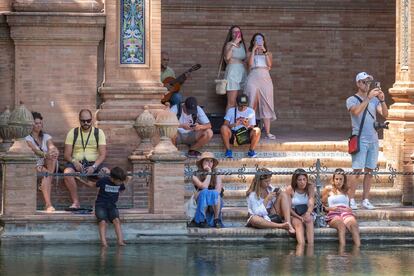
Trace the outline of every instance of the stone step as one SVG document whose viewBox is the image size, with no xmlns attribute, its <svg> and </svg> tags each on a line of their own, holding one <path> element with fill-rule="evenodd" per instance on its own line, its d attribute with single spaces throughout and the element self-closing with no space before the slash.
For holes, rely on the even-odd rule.
<svg viewBox="0 0 414 276">
<path fill-rule="evenodd" d="M 151 243 L 214 242 L 266 242 L 271 241 L 290 242 L 294 243 L 295 239 L 288 236 L 287 231 L 275 229 L 255 229 L 242 226 L 247 214 L 241 213 L 238 218 L 234 209 L 231 216 L 231 209 L 225 208 L 224 213 L 224 221 L 227 227 L 227 222 L 235 216 L 238 220 L 239 226 L 219 229 L 211 228 L 186 228 L 183 215 L 161 214 L 149 214 L 142 210 L 120 210 L 120 215 L 124 236 L 127 243 Z M 16 216 L 12 217 L 0 216 L 0 222 L 3 227 L 0 236 L 2 244 L 11 243 L 72 243 L 76 242 L 89 243 L 99 243 L 99 237 L 97 230 L 96 219 L 93 214 L 83 215 L 76 215 L 64 212 L 53 214 L 45 214 L 39 211 L 36 215 L 28 216 Z M 370 210 L 372 211 L 360 210 L 356 211 L 360 225 L 361 241 L 397 241 L 412 242 L 414 235 L 414 208 L 399 207 L 401 208 Z M 315 228 L 315 241 L 337 241 L 337 231 L 326 226 L 326 228 Z M 115 243 L 115 235 L 113 227 L 108 226 L 108 242 Z M 347 238 L 351 238 L 348 233 Z"/>
<path fill-rule="evenodd" d="M 359 209 L 354 211 L 360 226 L 372 226 L 381 227 L 400 226 L 398 227 L 405 226 L 414 227 L 414 209 L 411 207 L 391 206 L 377 205 L 377 209 L 371 210 Z M 223 207 L 223 220 L 226 227 L 240 227 L 245 226 L 248 216 L 247 208 L 239 207 Z"/>
<path fill-rule="evenodd" d="M 315 166 L 317 159 L 320 159 L 321 165 L 322 167 L 333 168 L 342 168 L 348 170 L 352 167 L 352 160 L 349 155 L 339 154 L 333 154 L 329 157 L 329 153 L 321 153 L 309 154 L 303 153 L 296 155 L 289 155 L 284 153 L 270 152 L 266 153 L 258 153 L 258 158 L 236 158 L 232 159 L 222 158 L 223 157 L 216 153 L 215 154 L 219 162 L 218 170 L 234 170 L 246 165 L 246 170 L 255 171 L 255 166 L 275 168 L 276 171 L 283 171 L 285 170 L 293 172 L 297 168 L 303 168 L 307 169 L 311 167 Z M 382 170 L 386 170 L 386 160 L 381 153 L 378 163 L 378 167 Z M 195 164 L 196 160 L 193 159 L 186 161 L 186 165 L 188 165 L 195 169 Z M 262 157 L 263 154 L 273 155 L 269 157 Z"/>
<path fill-rule="evenodd" d="M 370 196 L 370 201 L 375 205 L 400 206 L 401 204 L 402 191 L 397 188 L 375 188 L 371 189 Z M 224 194 L 224 206 L 229 207 L 247 207 L 246 194 L 244 190 L 226 190 Z M 356 192 L 356 201 L 361 200 L 362 196 L 362 190 L 358 189 Z M 192 191 L 185 191 L 185 198 L 186 200 L 190 198 L 192 194 Z"/>
<path fill-rule="evenodd" d="M 225 190 L 247 190 L 251 183 L 254 177 L 253 175 L 245 175 L 245 179 L 243 179 L 237 175 L 227 175 L 222 177 L 222 182 L 224 186 Z M 386 175 L 381 175 L 377 178 L 374 178 L 372 182 L 372 188 L 383 187 L 392 188 L 395 182 Z M 291 175 L 273 175 L 271 184 L 274 187 L 285 187 L 290 185 L 291 179 Z M 331 176 L 321 177 L 321 179 L 323 186 L 330 185 L 331 183 Z M 192 182 L 188 179 L 186 179 L 186 190 L 193 191 L 193 186 Z M 358 187 L 362 189 L 362 183 L 358 183 Z"/>
<path fill-rule="evenodd" d="M 334 141 L 330 140 L 322 141 L 304 141 L 300 137 L 295 139 L 281 139 L 273 140 L 261 139 L 256 148 L 257 152 L 288 151 L 297 151 L 301 152 L 306 151 L 335 151 L 347 153 L 348 147 L 346 139 L 348 137 L 344 137 L 344 140 L 338 140 Z M 215 134 L 213 138 L 207 145 L 203 147 L 202 151 L 213 151 L 224 152 L 225 149 L 220 135 Z M 244 145 L 240 146 L 232 147 L 233 151 L 238 152 L 247 152 L 249 145 Z M 189 148 L 185 145 L 178 145 L 178 149 L 186 152 Z M 380 140 L 380 150 L 382 150 L 382 140 Z"/>
</svg>

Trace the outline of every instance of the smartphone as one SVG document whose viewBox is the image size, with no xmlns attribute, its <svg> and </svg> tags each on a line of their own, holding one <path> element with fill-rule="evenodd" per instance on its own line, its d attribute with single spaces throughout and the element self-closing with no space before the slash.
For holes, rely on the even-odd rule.
<svg viewBox="0 0 414 276">
<path fill-rule="evenodd" d="M 263 46 L 263 37 L 259 35 L 258 34 L 255 38 L 255 41 L 256 45 L 261 46 Z"/>
<path fill-rule="evenodd" d="M 280 187 L 276 187 L 273 189 L 273 193 L 274 191 L 277 195 L 279 193 L 280 189 Z"/>
<path fill-rule="evenodd" d="M 376 81 L 372 81 L 370 84 L 370 90 L 377 88 L 381 89 L 381 85 L 380 82 Z"/>
</svg>

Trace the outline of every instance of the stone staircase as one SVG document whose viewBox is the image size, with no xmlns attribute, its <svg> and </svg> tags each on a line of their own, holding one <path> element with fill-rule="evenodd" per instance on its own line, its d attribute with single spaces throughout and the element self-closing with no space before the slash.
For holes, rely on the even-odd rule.
<svg viewBox="0 0 414 276">
<path fill-rule="evenodd" d="M 256 172 L 256 165 L 276 171 L 293 171 L 297 168 L 303 168 L 307 170 L 315 164 L 316 160 L 320 159 L 321 163 L 325 170 L 332 171 L 337 168 L 341 168 L 351 172 L 351 158 L 347 151 L 347 141 L 301 141 L 290 142 L 286 139 L 277 141 L 261 140 L 257 148 L 258 158 L 248 158 L 246 154 L 248 146 L 233 147 L 234 159 L 224 159 L 224 149 L 219 135 L 215 135 L 214 139 L 202 150 L 213 152 L 220 162 L 218 168 L 219 170 L 236 172 L 245 165 L 245 171 Z M 381 175 L 373 180 L 370 196 L 371 202 L 378 208 L 374 210 L 357 210 L 356 214 L 361 226 L 413 226 L 414 212 L 412 208 L 401 206 L 402 190 L 394 185 L 394 180 L 385 175 Z M 244 225 L 247 217 L 247 204 L 245 198 L 245 193 L 253 179 L 253 175 L 246 175 L 244 180 L 237 174 L 222 176 L 225 192 L 223 214 L 225 226 L 240 227 Z M 274 175 L 272 179 L 272 186 L 286 187 L 290 185 L 291 175 Z M 186 200 L 190 197 L 193 191 L 193 185 L 188 178 L 185 182 Z M 380 151 L 379 166 L 380 171 L 386 171 L 386 159 Z M 357 202 L 361 202 L 362 190 L 362 183 L 358 185 L 356 196 Z M 322 175 L 323 186 L 329 184 L 331 180 L 331 174 Z M 187 159 L 187 166 L 196 171 L 195 160 Z M 185 152 L 186 146 L 180 146 L 179 149 Z"/>
</svg>

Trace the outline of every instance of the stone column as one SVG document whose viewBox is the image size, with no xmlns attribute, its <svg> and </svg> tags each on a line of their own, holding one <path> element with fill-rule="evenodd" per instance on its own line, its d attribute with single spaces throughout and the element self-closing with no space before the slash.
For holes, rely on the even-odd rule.
<svg viewBox="0 0 414 276">
<path fill-rule="evenodd" d="M 143 209 L 141 208 L 147 209 L 149 205 L 148 203 L 149 199 L 149 189 L 150 183 L 152 179 L 151 175 L 147 175 L 149 176 L 143 177 L 134 176 L 130 184 L 132 187 L 132 204 L 134 208 Z M 141 155 L 130 155 L 129 159 L 132 165 L 132 173 L 146 172 L 151 173 L 152 171 L 152 164 L 148 157 Z"/>
<path fill-rule="evenodd" d="M 3 203 L 2 210 L 4 216 L 25 215 L 31 215 L 35 214 L 37 201 L 36 199 L 37 195 L 36 174 L 35 168 L 36 164 L 36 159 L 33 153 L 29 152 L 23 154 L 8 152 L 0 156 L 0 161 L 3 168 L 3 177 L 2 181 L 3 189 Z M 23 148 L 22 152 L 26 150 Z"/>
<path fill-rule="evenodd" d="M 175 214 L 184 215 L 184 163 L 185 157 L 178 155 L 174 156 L 170 154 L 153 154 L 150 158 L 153 163 L 152 172 L 152 180 L 150 184 L 149 195 L 149 209 L 150 213 L 159 214 Z"/>
<path fill-rule="evenodd" d="M 384 152 L 389 164 L 399 171 L 412 171 L 410 155 L 414 152 L 414 106 L 413 102 L 414 94 L 414 33 L 411 31 L 414 27 L 413 13 L 414 5 L 414 1 L 404 0 L 396 0 L 396 73 L 395 82 L 389 93 L 394 103 L 390 106 L 389 115 L 387 119 L 390 122 L 389 129 L 384 131 Z M 402 202 L 405 206 L 413 203 L 413 178 L 410 176 L 398 176 L 395 185 L 402 188 L 403 194 Z"/>
<path fill-rule="evenodd" d="M 105 81 L 98 91 L 103 101 L 97 116 L 99 127 L 104 129 L 110 143 L 108 162 L 127 166 L 127 156 L 136 148 L 140 141 L 134 131 L 133 124 L 138 115 L 143 112 L 145 104 L 153 113 L 162 108 L 160 101 L 162 94 L 166 91 L 160 82 L 161 19 L 161 0 L 105 0 L 105 11 L 107 19 L 105 38 Z"/>
<path fill-rule="evenodd" d="M 100 1 L 90 0 L 37 0 L 33 1 L 17 0 L 12 3 L 15 11 L 7 14 L 7 22 L 10 27 L 10 35 L 14 43 L 15 68 L 14 73 L 14 99 L 15 104 L 23 101 L 29 109 L 41 112 L 45 120 L 47 129 L 53 130 L 54 140 L 63 140 L 68 130 L 78 124 L 78 113 L 81 108 L 87 108 L 95 111 L 96 107 L 98 68 L 98 46 L 103 37 L 103 30 L 105 26 L 105 15 L 100 11 L 104 8 Z"/>
</svg>

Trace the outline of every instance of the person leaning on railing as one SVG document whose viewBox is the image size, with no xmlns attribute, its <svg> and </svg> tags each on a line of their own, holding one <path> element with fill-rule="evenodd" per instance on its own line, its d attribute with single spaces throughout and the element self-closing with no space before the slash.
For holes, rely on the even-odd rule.
<svg viewBox="0 0 414 276">
<path fill-rule="evenodd" d="M 322 192 L 322 202 L 326 211 L 328 211 L 326 219 L 327 222 L 331 228 L 337 229 L 339 242 L 342 247 L 346 244 L 345 234 L 347 229 L 351 233 L 355 245 L 360 247 L 360 242 L 359 227 L 355 216 L 350 207 L 348 193 L 349 187 L 347 181 L 347 177 L 343 169 L 336 169 L 333 175 L 332 182 L 332 186 L 325 187 Z"/>
<path fill-rule="evenodd" d="M 32 112 L 34 120 L 33 128 L 31 134 L 25 137 L 25 139 L 28 145 L 36 155 L 37 159 L 36 170 L 40 173 L 54 173 L 56 168 L 57 163 L 57 159 L 59 154 L 58 150 L 53 143 L 52 138 L 50 135 L 43 132 L 43 118 L 41 114 L 37 112 Z M 51 201 L 51 196 L 52 176 L 42 176 L 41 179 L 41 183 L 39 188 L 42 192 L 45 202 L 45 212 L 51 212 L 55 211 Z"/>
</svg>

